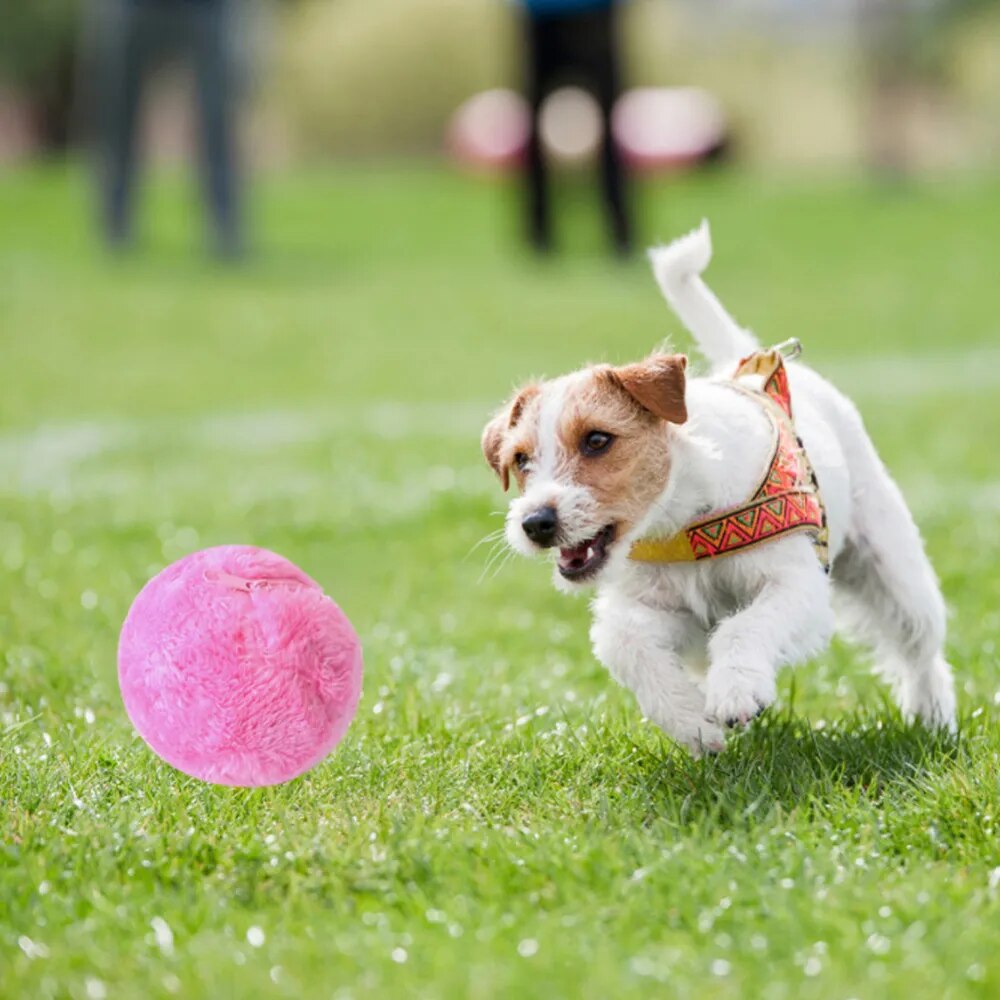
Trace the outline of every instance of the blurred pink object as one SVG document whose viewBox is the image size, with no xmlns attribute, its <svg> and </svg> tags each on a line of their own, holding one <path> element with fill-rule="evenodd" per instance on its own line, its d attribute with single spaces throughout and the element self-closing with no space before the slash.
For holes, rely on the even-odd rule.
<svg viewBox="0 0 1000 1000">
<path fill-rule="evenodd" d="M 717 98 L 701 88 L 648 88 L 628 90 L 616 103 L 611 120 L 615 143 L 630 166 L 643 171 L 669 170 L 693 165 L 717 155 L 725 146 L 729 135 L 725 115 Z M 464 165 L 477 169 L 504 171 L 519 168 L 524 161 L 530 130 L 530 114 L 526 101 L 513 90 L 496 89 L 475 94 L 454 112 L 447 131 L 447 146 L 454 158 Z M 579 88 L 564 88 L 553 93 L 543 105 L 541 128 L 543 145 L 553 158 L 564 163 L 574 163 L 594 157 L 599 141 L 601 128 L 595 100 Z"/>
<path fill-rule="evenodd" d="M 612 127 L 616 141 L 628 163 L 636 169 L 651 171 L 687 166 L 707 159 L 720 152 L 727 141 L 727 126 L 724 113 L 717 99 L 702 88 L 639 88 L 628 91 L 618 101 L 613 112 Z"/>
<path fill-rule="evenodd" d="M 184 773 L 218 784 L 251 787 L 281 783 L 297 777 L 321 761 L 342 738 L 356 711 L 362 684 L 362 648 L 349 620 L 320 586 L 289 561 L 267 550 L 246 546 L 223 546 L 196 552 L 169 566 L 147 583 L 133 603 L 123 627 L 118 650 L 119 680 L 126 711 L 141 736 L 158 755 Z"/>
<path fill-rule="evenodd" d="M 603 125 L 600 106 L 596 99 L 587 91 L 577 87 L 562 87 L 549 94 L 541 105 L 539 120 L 540 137 L 543 147 L 552 158 L 564 164 L 577 164 L 592 160 L 598 155 L 603 133 Z"/>
<path fill-rule="evenodd" d="M 525 155 L 530 129 L 530 117 L 527 105 L 523 98 L 512 90 L 492 89 L 475 95 L 467 100 L 454 112 L 448 127 L 446 140 L 449 151 L 459 162 L 474 168 L 490 170 L 504 170 L 519 167 Z"/>
</svg>

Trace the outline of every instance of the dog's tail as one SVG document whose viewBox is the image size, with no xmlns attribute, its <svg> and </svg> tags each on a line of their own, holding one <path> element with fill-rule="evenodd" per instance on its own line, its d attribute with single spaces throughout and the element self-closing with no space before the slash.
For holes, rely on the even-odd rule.
<svg viewBox="0 0 1000 1000">
<path fill-rule="evenodd" d="M 649 253 L 655 277 L 667 301 L 694 337 L 701 352 L 715 367 L 734 362 L 758 349 L 758 343 L 753 334 L 738 325 L 699 276 L 710 262 L 712 251 L 708 222 L 704 220 L 699 228 L 665 246 L 654 248 Z"/>
</svg>

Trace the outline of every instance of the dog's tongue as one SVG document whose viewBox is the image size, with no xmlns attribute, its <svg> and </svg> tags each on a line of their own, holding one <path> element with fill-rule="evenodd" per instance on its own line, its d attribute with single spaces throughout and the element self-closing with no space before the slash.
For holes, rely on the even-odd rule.
<svg viewBox="0 0 1000 1000">
<path fill-rule="evenodd" d="M 559 551 L 559 562 L 565 567 L 580 568 L 590 556 L 592 543 L 585 543 L 575 548 L 561 548 Z"/>
</svg>

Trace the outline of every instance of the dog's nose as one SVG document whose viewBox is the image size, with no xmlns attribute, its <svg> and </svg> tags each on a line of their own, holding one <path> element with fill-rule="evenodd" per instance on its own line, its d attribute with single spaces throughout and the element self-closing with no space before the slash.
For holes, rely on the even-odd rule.
<svg viewBox="0 0 1000 1000">
<path fill-rule="evenodd" d="M 526 516 L 522 521 L 522 528 L 529 539 L 539 545 L 545 547 L 551 547 L 554 543 L 558 526 L 557 512 L 554 507 L 545 506 Z"/>
</svg>

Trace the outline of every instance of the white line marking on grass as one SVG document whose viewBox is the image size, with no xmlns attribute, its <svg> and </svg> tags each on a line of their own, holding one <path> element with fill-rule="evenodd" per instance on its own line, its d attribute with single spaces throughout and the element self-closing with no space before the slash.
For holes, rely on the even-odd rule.
<svg viewBox="0 0 1000 1000">
<path fill-rule="evenodd" d="M 128 442 L 135 435 L 139 423 L 89 421 L 75 424 L 43 425 L 33 430 L 0 434 L 0 490 L 12 484 L 20 492 L 27 493 L 50 488 L 54 481 L 63 477 L 71 470 L 89 459 L 105 455 Z"/>
<path fill-rule="evenodd" d="M 833 360 L 816 365 L 817 370 L 851 395 L 862 400 L 867 396 L 885 399 L 903 399 L 955 392 L 972 393 L 1000 386 L 1000 348 L 982 347 L 970 350 L 933 354 L 889 354 L 848 361 L 843 359 Z M 809 364 L 808 354 L 802 359 Z"/>
<path fill-rule="evenodd" d="M 278 455 L 291 447 L 333 441 L 340 435 L 387 441 L 419 438 L 474 441 L 490 410 L 486 404 L 422 404 L 378 403 L 367 407 L 328 411 L 271 411 L 203 416 L 190 418 L 48 424 L 33 429 L 0 433 L 0 493 L 28 496 L 56 492 L 72 497 L 90 493 L 120 494 L 140 480 L 148 483 L 156 479 L 156 469 L 136 467 L 135 454 L 168 447 L 173 457 L 163 459 L 162 466 L 175 462 L 190 469 L 193 459 L 209 455 L 224 462 L 226 456 Z M 269 472 L 272 496 L 297 495 L 320 484 L 329 489 L 334 481 L 333 462 L 304 476 L 293 468 L 284 480 Z M 425 471 L 440 485 L 446 474 L 454 481 L 454 472 L 437 467 Z M 204 484 L 204 464 L 200 465 L 197 478 Z M 346 470 L 336 470 L 341 484 Z"/>
<path fill-rule="evenodd" d="M 114 420 L 42 425 L 32 429 L 0 432 L 0 495 L 23 497 L 57 494 L 68 503 L 112 497 L 204 494 L 211 471 L 213 488 L 241 504 L 288 499 L 301 506 L 305 497 L 326 505 L 329 518 L 368 504 L 393 519 L 418 513 L 442 493 L 492 495 L 491 483 L 467 457 L 478 452 L 474 443 L 496 400 L 485 402 L 378 402 L 350 408 L 263 411 L 127 421 Z M 986 348 L 940 355 L 887 355 L 854 362 L 836 361 L 819 366 L 864 405 L 865 396 L 885 401 L 959 392 L 965 394 L 1000 386 L 1000 349 Z M 335 455 L 318 461 L 291 453 L 295 447 L 333 443 L 345 433 L 364 441 L 454 440 L 463 442 L 463 465 L 402 472 L 391 479 L 379 479 L 364 468 L 335 467 Z M 959 481 L 930 492 L 919 483 L 917 508 L 996 510 L 1000 503 L 1000 484 Z M 251 455 L 267 461 L 252 462 Z"/>
<path fill-rule="evenodd" d="M 13 455 L 29 456 L 33 467 L 61 466 L 68 462 L 79 462 L 132 442 L 138 434 L 212 440 L 215 444 L 252 450 L 320 440 L 337 431 L 353 431 L 388 440 L 425 436 L 437 438 L 464 437 L 479 430 L 495 406 L 496 400 L 485 401 L 433 402 L 379 402 L 341 409 L 271 410 L 170 419 L 165 417 L 139 421 L 99 420 L 61 424 L 44 424 L 32 429 L 0 433 L 0 468 L 9 467 Z M 1000 386 L 1000 349 L 986 348 L 938 355 L 893 354 L 852 361 L 836 360 L 823 363 L 819 369 L 851 392 L 893 398 L 955 391 L 966 392 Z"/>
<path fill-rule="evenodd" d="M 105 503 L 107 518 L 125 522 L 146 516 L 170 521 L 199 506 L 209 491 L 215 501 L 242 511 L 259 504 L 286 504 L 297 523 L 326 523 L 364 515 L 366 525 L 394 523 L 420 516 L 449 495 L 492 496 L 492 481 L 478 462 L 478 430 L 489 409 L 484 406 L 387 406 L 379 404 L 354 415 L 349 411 L 295 413 L 286 411 L 108 424 L 46 425 L 29 432 L 0 435 L 0 496 L 48 501 L 62 511 L 90 502 Z M 426 464 L 409 448 L 378 447 L 376 441 L 405 438 L 465 442 L 467 446 L 450 448 L 461 464 Z M 342 461 L 334 447 L 347 434 L 352 440 L 352 460 Z M 377 459 L 370 464 L 356 456 L 373 451 Z"/>
</svg>

